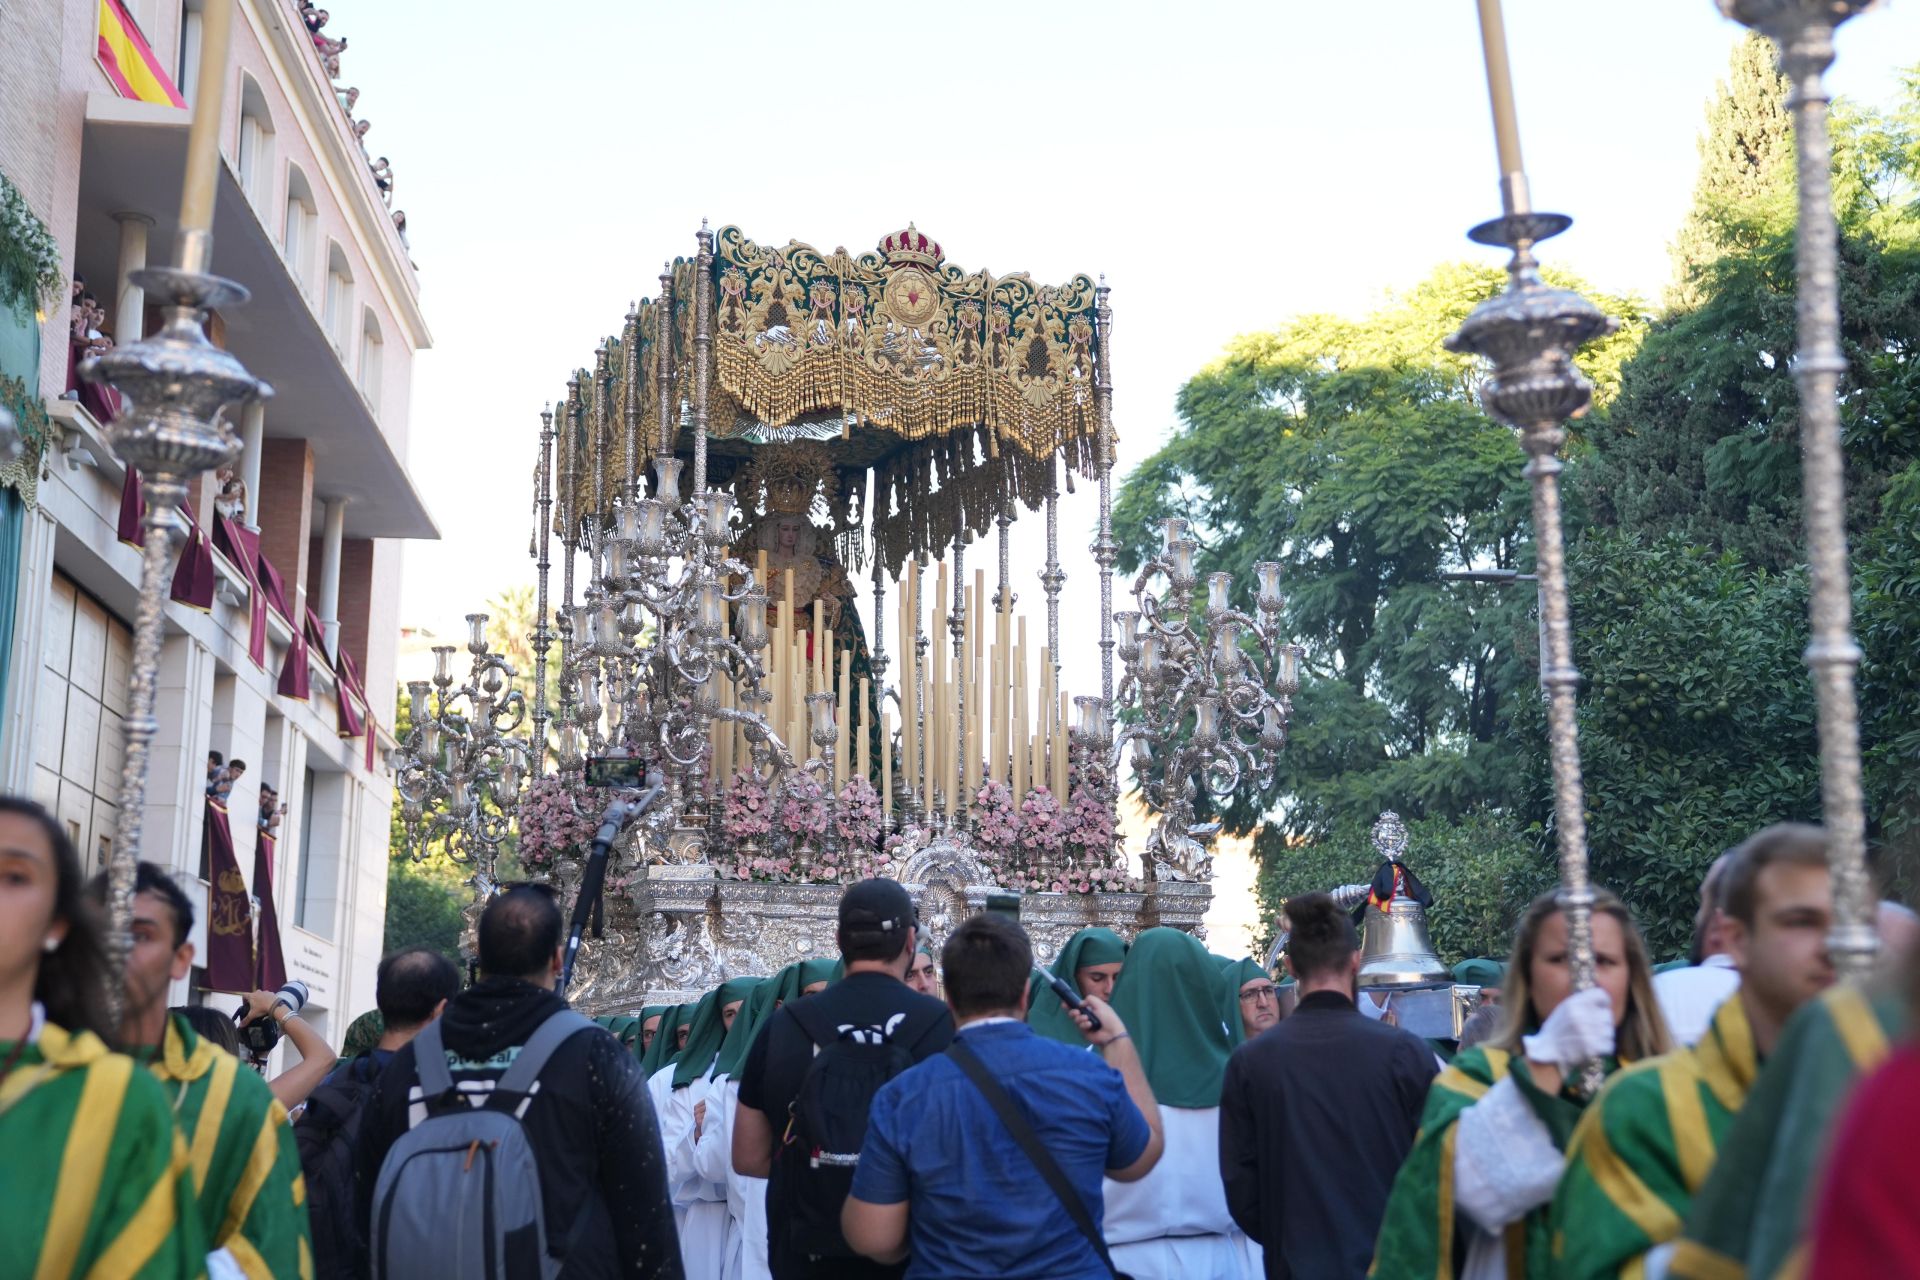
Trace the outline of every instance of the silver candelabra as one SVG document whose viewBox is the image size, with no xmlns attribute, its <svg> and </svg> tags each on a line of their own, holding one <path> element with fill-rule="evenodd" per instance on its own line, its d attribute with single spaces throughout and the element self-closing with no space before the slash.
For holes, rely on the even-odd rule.
<svg viewBox="0 0 1920 1280">
<path fill-rule="evenodd" d="M 1257 563 L 1256 613 L 1252 616 L 1231 606 L 1232 576 L 1221 571 L 1207 576 L 1205 605 L 1198 622 L 1191 616 L 1198 546 L 1181 518 L 1163 520 L 1163 549 L 1142 567 L 1132 587 L 1137 610 L 1115 612 L 1119 654 L 1125 669 L 1119 693 L 1119 708 L 1135 713 L 1113 742 L 1115 773 L 1120 751 L 1130 744 L 1133 768 L 1149 804 L 1162 815 L 1147 846 L 1156 877 L 1166 879 L 1202 878 L 1208 856 L 1191 824 L 1200 789 L 1224 799 L 1249 780 L 1263 787 L 1273 779 L 1276 753 L 1286 744 L 1292 695 L 1298 692 L 1301 648 L 1280 638 L 1279 621 L 1283 606 L 1278 562 Z M 1079 739 L 1085 744 L 1103 732 L 1104 709 L 1082 700 Z M 1162 578 L 1165 585 L 1157 594 L 1152 588 Z"/>
</svg>

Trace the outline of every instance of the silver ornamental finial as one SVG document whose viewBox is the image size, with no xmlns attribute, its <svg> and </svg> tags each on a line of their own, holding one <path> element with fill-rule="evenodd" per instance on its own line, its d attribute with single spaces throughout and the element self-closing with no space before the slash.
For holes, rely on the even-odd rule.
<svg viewBox="0 0 1920 1280">
<path fill-rule="evenodd" d="M 1378 818 L 1372 829 L 1371 839 L 1376 851 L 1383 860 L 1403 861 L 1408 844 L 1408 830 L 1401 818 L 1394 811 L 1385 811 Z"/>
</svg>

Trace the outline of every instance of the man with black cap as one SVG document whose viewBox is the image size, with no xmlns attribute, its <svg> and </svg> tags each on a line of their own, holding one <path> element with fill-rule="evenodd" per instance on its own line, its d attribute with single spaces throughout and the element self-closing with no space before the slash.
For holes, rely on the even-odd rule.
<svg viewBox="0 0 1920 1280">
<path fill-rule="evenodd" d="M 817 994 L 780 1006 L 751 1046 L 742 1067 L 732 1138 L 732 1164 L 740 1176 L 766 1178 L 770 1268 L 773 1279 L 900 1277 L 906 1264 L 883 1266 L 856 1255 L 839 1232 L 840 1215 L 864 1139 L 871 1096 L 887 1081 L 913 1064 L 945 1050 L 954 1037 L 951 1017 L 944 1002 L 911 990 L 904 981 L 917 946 L 917 922 L 911 898 L 895 880 L 869 879 L 848 887 L 839 906 L 837 938 L 846 976 Z"/>
</svg>

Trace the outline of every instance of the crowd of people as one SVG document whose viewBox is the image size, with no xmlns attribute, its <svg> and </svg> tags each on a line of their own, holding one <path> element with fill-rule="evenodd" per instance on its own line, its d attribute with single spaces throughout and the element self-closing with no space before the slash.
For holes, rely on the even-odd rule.
<svg viewBox="0 0 1920 1280">
<path fill-rule="evenodd" d="M 236 1015 L 167 1006 L 167 991 L 193 967 L 193 904 L 159 868 L 138 866 L 125 972 L 107 972 L 100 877 L 89 883 L 61 826 L 32 802 L 0 797 L 0 1190 L 16 1228 L 0 1239 L 0 1276 L 689 1277 L 698 1280 L 926 1277 L 1212 1280 L 1294 1277 L 1902 1276 L 1920 1274 L 1920 1204 L 1905 1173 L 1920 1066 L 1896 972 L 1913 969 L 1911 915 L 1883 912 L 1887 959 L 1876 983 L 1838 985 L 1826 945 L 1833 914 L 1823 832 L 1804 825 L 1771 826 L 1726 853 L 1704 883 L 1691 964 L 1657 975 L 1629 909 L 1601 890 L 1590 921 L 1595 984 L 1576 991 L 1569 922 L 1556 895 L 1531 904 L 1505 962 L 1476 962 L 1499 987 L 1491 1026 L 1458 1042 L 1423 1041 L 1359 991 L 1360 943 L 1353 919 L 1325 893 L 1290 900 L 1282 975 L 1169 928 L 1080 931 L 1042 972 L 1015 912 L 983 912 L 954 927 L 935 956 L 899 883 L 867 879 L 841 897 L 836 953 L 726 982 L 689 1003 L 588 1020 L 559 995 L 565 920 L 550 889 L 517 884 L 490 900 L 476 926 L 477 980 L 423 947 L 394 952 L 378 968 L 377 1007 L 350 1027 L 342 1061 L 299 1016 L 305 989 L 248 993 Z M 268 1081 L 256 1065 L 282 1034 L 300 1050 L 300 1062 Z"/>
</svg>

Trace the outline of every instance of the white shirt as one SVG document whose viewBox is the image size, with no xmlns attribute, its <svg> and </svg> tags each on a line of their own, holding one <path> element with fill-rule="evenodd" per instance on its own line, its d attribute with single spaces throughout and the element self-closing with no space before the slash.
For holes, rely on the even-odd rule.
<svg viewBox="0 0 1920 1280">
<path fill-rule="evenodd" d="M 1718 1007 L 1740 988 L 1740 976 L 1729 956 L 1718 954 L 1706 958 L 1700 965 L 1671 970 L 1652 976 L 1653 989 L 1669 1028 L 1678 1043 L 1690 1047 L 1704 1036 Z"/>
</svg>

